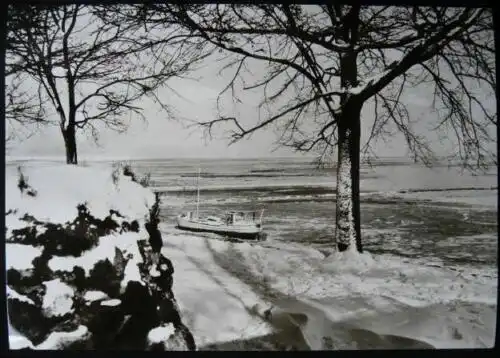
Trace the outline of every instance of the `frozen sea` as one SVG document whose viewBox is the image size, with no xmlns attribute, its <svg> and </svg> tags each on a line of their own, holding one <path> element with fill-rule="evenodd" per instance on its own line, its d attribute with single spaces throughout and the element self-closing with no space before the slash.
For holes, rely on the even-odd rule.
<svg viewBox="0 0 500 358">
<path fill-rule="evenodd" d="M 373 253 L 388 254 L 425 260 L 430 263 L 454 266 L 472 266 L 488 270 L 497 268 L 497 197 L 497 168 L 492 168 L 488 173 L 474 174 L 463 171 L 458 167 L 444 165 L 428 168 L 400 159 L 385 158 L 371 165 L 364 165 L 361 170 L 361 220 L 365 249 Z M 182 210 L 194 210 L 196 206 L 196 191 L 198 168 L 201 168 L 200 191 L 200 212 L 205 213 L 216 213 L 234 209 L 264 209 L 264 225 L 270 242 L 296 242 L 327 250 L 330 246 L 335 224 L 335 168 L 319 169 L 307 159 L 283 158 L 271 159 L 198 160 L 191 159 L 145 160 L 128 161 L 138 172 L 151 174 L 151 187 L 162 194 L 163 202 L 162 215 L 167 228 L 175 232 L 175 218 Z"/>
</svg>

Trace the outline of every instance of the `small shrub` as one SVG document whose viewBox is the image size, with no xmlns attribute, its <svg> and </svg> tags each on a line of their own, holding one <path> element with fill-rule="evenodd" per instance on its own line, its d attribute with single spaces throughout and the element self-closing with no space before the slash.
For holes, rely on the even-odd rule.
<svg viewBox="0 0 500 358">
<path fill-rule="evenodd" d="M 21 193 L 25 193 L 23 192 L 26 191 L 26 194 L 30 196 L 35 197 L 37 194 L 36 190 L 35 190 L 28 185 L 27 180 L 27 179 L 22 172 L 20 166 L 18 166 L 19 179 L 18 180 L 18 188 L 20 189 Z"/>
<path fill-rule="evenodd" d="M 123 172 L 123 175 L 130 177 L 132 181 L 133 181 L 139 184 L 144 187 L 149 187 L 151 174 L 149 173 L 148 173 L 141 177 L 138 177 L 133 171 L 130 165 L 129 164 L 125 164 L 122 168 Z"/>
<path fill-rule="evenodd" d="M 159 222 L 160 222 L 159 218 L 160 210 L 160 202 L 161 202 L 160 198 L 160 194 L 157 192 L 154 193 L 155 197 L 155 202 L 150 211 L 150 215 L 149 222 L 151 223 L 157 228 Z"/>
<path fill-rule="evenodd" d="M 113 170 L 112 173 L 112 180 L 114 185 L 116 186 L 118 184 L 119 174 L 119 170 L 120 170 L 119 166 L 117 166 L 115 165 Z"/>
<path fill-rule="evenodd" d="M 115 297 L 119 295 L 120 281 L 123 277 L 118 276 L 117 270 L 109 260 L 107 257 L 106 259 L 98 261 L 90 271 L 90 277 L 86 280 L 87 287 L 95 290 L 99 290 L 105 293 L 111 297 Z"/>
<path fill-rule="evenodd" d="M 25 190 L 29 188 L 28 183 L 27 185 L 27 180 L 23 173 L 22 174 L 21 168 L 19 165 L 17 169 L 19 174 L 18 185 L 19 190 L 20 188 L 21 193 Z"/>
<path fill-rule="evenodd" d="M 128 176 L 130 177 L 132 181 L 137 182 L 138 182 L 134 172 L 133 172 L 131 167 L 129 164 L 125 164 L 123 167 L 123 175 Z"/>
<path fill-rule="evenodd" d="M 147 174 L 140 178 L 138 183 L 142 186 L 146 188 L 149 187 L 151 179 L 151 173 L 147 173 Z"/>
</svg>

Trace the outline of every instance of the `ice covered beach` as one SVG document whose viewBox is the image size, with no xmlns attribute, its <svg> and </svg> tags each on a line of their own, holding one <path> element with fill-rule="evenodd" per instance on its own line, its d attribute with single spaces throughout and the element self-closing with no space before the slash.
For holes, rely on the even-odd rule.
<svg viewBox="0 0 500 358">
<path fill-rule="evenodd" d="M 494 343 L 496 319 L 496 276 L 482 277 L 473 272 L 462 272 L 427 266 L 423 263 L 379 255 L 348 253 L 336 254 L 326 257 L 318 251 L 298 245 L 261 245 L 246 243 L 231 243 L 189 235 L 173 235 L 165 238 L 165 249 L 175 266 L 174 287 L 181 310 L 199 345 L 222 349 L 265 349 L 271 345 L 267 337 L 277 330 L 271 318 L 267 324 L 261 318 L 268 313 L 275 314 L 278 327 L 289 330 L 295 325 L 300 327 L 288 341 L 290 345 L 300 330 L 303 349 L 364 349 L 387 348 L 477 348 L 492 347 Z M 287 339 L 279 335 L 285 346 Z M 198 282 L 196 286 L 191 285 L 194 280 Z"/>
<path fill-rule="evenodd" d="M 226 242 L 208 236 L 187 234 L 173 230 L 168 223 L 160 223 L 159 228 L 163 241 L 162 253 L 174 266 L 172 291 L 175 296 L 183 322 L 192 333 L 198 349 L 365 349 L 388 348 L 474 348 L 493 347 L 495 337 L 497 292 L 497 271 L 451 268 L 421 260 L 367 252 L 361 255 L 356 253 L 328 254 L 313 247 L 294 242 L 270 241 L 260 244 Z M 144 197 L 150 195 L 140 190 L 129 198 L 124 208 L 128 216 L 143 215 L 145 206 Z M 39 219 L 64 221 L 66 213 L 57 211 L 51 219 L 49 203 L 33 200 L 34 206 L 21 208 L 46 217 Z M 70 201 L 88 200 L 96 203 L 94 209 L 99 213 L 98 199 L 103 193 L 93 188 L 89 198 L 81 194 Z M 44 189 L 37 185 L 36 176 L 31 175 L 28 182 L 43 196 Z M 11 346 L 23 339 L 13 330 L 10 334 Z M 7 248 L 7 261 L 15 255 L 15 247 Z M 169 205 L 170 195 L 162 196 L 163 207 Z M 61 168 L 59 177 L 62 183 L 69 183 Z M 14 185 L 17 180 L 17 172 L 10 171 Z M 15 201 L 7 196 L 7 205 Z"/>
</svg>

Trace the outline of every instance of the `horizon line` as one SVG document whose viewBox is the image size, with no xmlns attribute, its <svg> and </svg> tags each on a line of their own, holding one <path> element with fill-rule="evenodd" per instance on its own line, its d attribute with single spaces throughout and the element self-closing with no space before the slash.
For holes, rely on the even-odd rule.
<svg viewBox="0 0 500 358">
<path fill-rule="evenodd" d="M 247 156 L 233 157 L 220 156 L 208 157 L 180 156 L 175 157 L 163 156 L 145 156 L 141 157 L 123 156 L 112 156 L 106 157 L 95 155 L 97 156 L 80 157 L 79 163 L 83 163 L 88 161 L 95 162 L 118 161 L 154 160 L 232 160 L 266 160 L 289 159 L 309 159 L 314 161 L 317 157 L 315 156 L 296 156 L 292 155 L 251 157 Z M 25 155 L 5 155 L 6 162 L 25 161 L 65 161 L 65 157 L 60 155 L 56 156 L 46 155 L 33 156 Z M 399 159 L 412 160 L 408 156 L 379 156 L 378 159 Z"/>
</svg>

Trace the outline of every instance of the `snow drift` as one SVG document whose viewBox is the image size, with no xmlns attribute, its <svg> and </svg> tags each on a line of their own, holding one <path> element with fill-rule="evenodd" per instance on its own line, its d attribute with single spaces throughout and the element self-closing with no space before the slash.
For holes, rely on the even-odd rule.
<svg viewBox="0 0 500 358">
<path fill-rule="evenodd" d="M 143 350 L 196 349 L 192 335 L 182 322 L 172 290 L 173 267 L 169 259 L 160 254 L 162 240 L 158 227 L 159 199 L 154 193 L 140 185 L 122 167 L 102 169 L 53 164 L 12 170 L 6 174 L 6 243 L 8 312 L 11 330 L 9 337 L 11 349 L 139 349 Z M 162 334 L 164 327 L 169 327 L 168 334 Z"/>
<path fill-rule="evenodd" d="M 471 268 L 463 269 L 441 266 L 421 260 L 412 260 L 389 255 L 360 254 L 347 251 L 326 256 L 316 249 L 291 242 L 235 243 L 210 238 L 172 232 L 167 225 L 161 225 L 165 244 L 163 251 L 178 269 L 174 275 L 174 288 L 182 314 L 200 349 L 221 350 L 280 350 L 289 348 L 312 350 L 338 349 L 479 348 L 493 347 L 495 338 L 497 287 L 496 269 L 488 272 Z"/>
</svg>

